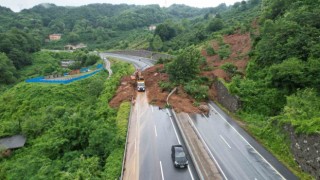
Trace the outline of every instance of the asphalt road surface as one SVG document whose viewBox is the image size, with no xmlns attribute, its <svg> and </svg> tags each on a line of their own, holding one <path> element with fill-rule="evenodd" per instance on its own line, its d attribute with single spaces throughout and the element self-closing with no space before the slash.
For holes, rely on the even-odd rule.
<svg viewBox="0 0 320 180">
<path fill-rule="evenodd" d="M 137 119 L 138 132 L 139 136 L 138 144 L 139 158 L 139 180 L 157 180 L 157 179 L 161 180 L 165 179 L 172 180 L 186 180 L 199 179 L 197 178 L 190 156 L 189 159 L 189 167 L 184 169 L 179 169 L 174 167 L 171 157 L 171 146 L 178 144 L 184 144 L 175 124 L 173 119 L 169 115 L 168 109 L 160 109 L 156 106 L 148 105 L 146 95 L 146 93 L 139 93 L 136 100 L 135 111 L 137 117 L 132 117 Z"/>
<path fill-rule="evenodd" d="M 178 129 L 168 110 L 166 109 L 159 109 L 159 107 L 149 105 L 147 99 L 146 92 L 139 92 L 135 101 L 135 104 L 132 108 L 129 131 L 127 157 L 124 179 L 155 180 L 194 180 L 199 179 L 193 165 L 191 159 L 188 154 L 189 165 L 188 168 L 180 169 L 174 167 L 171 157 L 171 146 L 173 145 L 180 144 L 185 145 Z M 114 57 L 131 63 L 135 65 L 135 67 L 143 70 L 153 65 L 155 61 L 149 59 L 132 56 L 107 53 L 100 53 L 101 57 Z"/>
<path fill-rule="evenodd" d="M 139 69 L 143 70 L 149 67 L 154 65 L 155 64 L 155 60 L 153 60 L 146 58 L 134 56 L 124 55 L 109 53 L 100 53 L 101 58 L 102 57 L 109 56 L 107 57 L 112 57 L 120 59 L 124 61 L 126 61 L 133 64 L 137 69 Z"/>
<path fill-rule="evenodd" d="M 196 114 L 189 117 L 193 123 L 201 137 L 205 142 L 210 152 L 216 159 L 225 179 L 254 180 L 270 179 L 274 180 L 279 179 L 284 179 L 293 180 L 298 179 L 271 154 L 267 151 L 240 127 L 226 114 L 217 106 L 212 102 L 210 102 L 210 114 L 207 116 Z M 131 116 L 136 135 L 132 136 L 131 145 L 132 153 L 127 155 L 135 157 L 133 165 L 137 166 L 129 169 L 134 171 L 135 176 L 128 176 L 128 179 L 154 180 L 173 179 L 198 179 L 195 172 L 193 165 L 189 158 L 190 165 L 188 169 L 175 169 L 172 162 L 170 149 L 173 144 L 184 144 L 177 128 L 174 122 L 168 114 L 165 109 L 160 110 L 158 107 L 150 106 L 147 102 L 146 93 L 139 93 Z M 154 61 L 149 59 L 132 56 L 107 53 L 102 53 L 105 55 L 118 58 L 134 64 L 138 68 L 143 70 L 153 65 Z"/>
<path fill-rule="evenodd" d="M 274 157 L 252 138 L 218 107 L 211 101 L 209 105 L 210 109 L 210 113 L 209 116 L 201 115 L 198 114 L 189 116 L 203 139 L 206 143 L 212 154 L 216 159 L 223 172 L 225 179 L 254 180 L 269 180 L 286 179 L 291 180 L 298 179 Z"/>
</svg>

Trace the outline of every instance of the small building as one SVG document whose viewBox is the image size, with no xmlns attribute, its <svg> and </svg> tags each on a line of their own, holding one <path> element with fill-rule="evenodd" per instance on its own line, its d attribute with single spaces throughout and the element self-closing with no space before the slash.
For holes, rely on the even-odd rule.
<svg viewBox="0 0 320 180">
<path fill-rule="evenodd" d="M 148 27 L 149 31 L 153 31 L 157 28 L 156 27 L 155 25 L 151 25 Z"/>
<path fill-rule="evenodd" d="M 69 44 L 65 46 L 64 45 L 64 50 L 73 50 L 85 48 L 87 47 L 85 44 L 81 43 L 80 44 L 74 45 Z"/>
<path fill-rule="evenodd" d="M 66 68 L 67 68 L 75 63 L 75 60 L 63 60 L 59 63 L 61 63 L 61 67 Z"/>
<path fill-rule="evenodd" d="M 50 34 L 49 36 L 49 40 L 52 41 L 56 41 L 61 39 L 61 34 Z"/>
<path fill-rule="evenodd" d="M 22 135 L 16 135 L 8 137 L 0 138 L 0 156 L 10 156 L 12 150 L 17 149 L 23 147 L 24 147 L 26 141 L 26 137 L 25 137 Z"/>
</svg>

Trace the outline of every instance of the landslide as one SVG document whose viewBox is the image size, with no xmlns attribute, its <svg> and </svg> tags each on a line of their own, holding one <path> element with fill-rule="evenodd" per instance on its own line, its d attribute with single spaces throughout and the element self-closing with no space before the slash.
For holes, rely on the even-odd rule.
<svg viewBox="0 0 320 180">
<path fill-rule="evenodd" d="M 221 60 L 218 54 L 211 56 L 207 55 L 205 50 L 201 51 L 202 56 L 206 58 L 207 66 L 203 67 L 200 76 L 205 76 L 212 80 L 219 78 L 229 81 L 231 78 L 225 71 L 220 68 L 224 63 L 228 62 L 234 64 L 240 72 L 244 74 L 246 66 L 249 60 L 248 54 L 251 49 L 251 41 L 249 33 L 242 34 L 238 33 L 235 34 L 223 36 L 223 43 L 229 45 L 231 52 L 228 58 Z M 164 73 L 164 64 L 159 64 L 144 70 L 141 74 L 145 77 L 146 91 L 149 103 L 163 108 L 166 106 L 167 97 L 170 92 L 162 90 L 159 86 L 159 82 L 169 82 L 168 74 Z M 178 86 L 176 92 L 172 94 L 169 99 L 169 103 L 177 112 L 196 113 L 202 113 L 208 110 L 205 108 L 206 102 L 201 102 L 198 104 L 196 100 L 185 92 L 181 86 Z M 116 94 L 109 103 L 111 107 L 118 107 L 124 101 L 130 101 L 134 99 L 137 93 L 135 89 L 135 81 L 130 79 L 130 75 L 122 78 Z M 209 90 L 208 94 L 210 99 L 216 99 L 216 91 L 214 86 L 212 85 Z M 217 40 L 212 40 L 210 44 L 217 53 L 220 47 Z"/>
</svg>

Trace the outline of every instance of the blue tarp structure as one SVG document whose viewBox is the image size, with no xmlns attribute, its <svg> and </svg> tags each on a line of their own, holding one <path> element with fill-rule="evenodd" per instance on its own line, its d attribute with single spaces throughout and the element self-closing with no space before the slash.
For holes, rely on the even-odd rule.
<svg viewBox="0 0 320 180">
<path fill-rule="evenodd" d="M 81 68 L 80 71 L 80 73 L 88 72 L 90 70 L 87 68 Z"/>
<path fill-rule="evenodd" d="M 44 83 L 61 84 L 66 84 L 89 77 L 103 70 L 102 66 L 104 65 L 100 64 L 96 66 L 102 67 L 90 73 L 80 76 L 72 78 L 66 79 L 45 79 L 44 76 L 34 78 L 26 80 L 27 83 Z M 86 72 L 88 71 L 88 67 L 87 69 L 86 67 L 87 71 L 84 72 Z"/>
<path fill-rule="evenodd" d="M 103 68 L 103 64 L 98 64 L 96 68 L 98 69 Z"/>
</svg>

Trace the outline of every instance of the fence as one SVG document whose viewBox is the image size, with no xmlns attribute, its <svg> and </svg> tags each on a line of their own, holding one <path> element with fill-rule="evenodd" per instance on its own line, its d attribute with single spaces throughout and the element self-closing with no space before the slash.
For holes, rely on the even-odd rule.
<svg viewBox="0 0 320 180">
<path fill-rule="evenodd" d="M 99 72 L 104 69 L 100 68 L 102 69 L 95 70 L 97 71 L 91 72 L 91 73 L 76 77 L 67 79 L 62 79 L 64 80 L 58 79 L 45 79 L 44 76 L 30 79 L 26 80 L 27 83 L 43 83 L 60 84 L 66 84 L 70 83 L 74 81 L 80 80 L 91 76 Z"/>
</svg>

